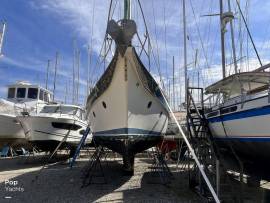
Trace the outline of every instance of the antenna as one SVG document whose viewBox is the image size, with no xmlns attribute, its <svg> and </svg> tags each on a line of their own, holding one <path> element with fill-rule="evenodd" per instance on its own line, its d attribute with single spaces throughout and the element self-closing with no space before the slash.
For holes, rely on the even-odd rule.
<svg viewBox="0 0 270 203">
<path fill-rule="evenodd" d="M 5 22 L 1 23 L 3 24 L 2 28 L 2 32 L 0 34 L 0 56 L 4 55 L 2 53 L 3 39 L 4 41 L 4 39 L 6 27 L 6 23 Z"/>
</svg>

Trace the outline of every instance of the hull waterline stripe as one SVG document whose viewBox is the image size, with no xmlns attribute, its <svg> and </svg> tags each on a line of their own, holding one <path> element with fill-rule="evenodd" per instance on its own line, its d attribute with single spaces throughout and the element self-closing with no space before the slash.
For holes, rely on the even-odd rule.
<svg viewBox="0 0 270 203">
<path fill-rule="evenodd" d="M 207 120 L 211 123 L 226 121 L 241 119 L 246 118 L 260 116 L 266 115 L 270 115 L 270 106 L 266 106 L 264 107 L 252 109 L 247 110 L 239 112 L 235 112 L 231 114 L 224 115 L 212 118 L 210 118 Z"/>
<path fill-rule="evenodd" d="M 115 129 L 104 131 L 95 132 L 92 134 L 97 135 L 130 135 L 128 134 L 133 135 L 161 135 L 161 132 L 151 131 L 141 129 L 131 128 L 118 128 L 120 129 Z"/>
</svg>

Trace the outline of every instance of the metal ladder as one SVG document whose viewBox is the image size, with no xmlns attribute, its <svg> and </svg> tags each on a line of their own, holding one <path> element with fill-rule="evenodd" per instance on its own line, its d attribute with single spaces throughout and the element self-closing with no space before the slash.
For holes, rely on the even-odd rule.
<svg viewBox="0 0 270 203">
<path fill-rule="evenodd" d="M 188 96 L 187 103 L 187 124 L 188 136 L 191 144 L 196 153 L 198 158 L 204 169 L 211 183 L 216 189 L 217 194 L 219 197 L 220 189 L 220 177 L 219 154 L 218 149 L 215 144 L 211 133 L 209 129 L 207 121 L 204 115 L 204 107 L 203 92 L 203 88 L 192 87 L 188 87 L 187 96 Z M 193 170 L 189 171 L 189 179 L 190 187 L 196 190 L 201 196 L 211 199 L 211 195 L 207 187 L 202 178 L 197 166 L 193 165 Z M 195 102 L 193 95 L 196 90 L 199 97 L 199 102 Z"/>
</svg>

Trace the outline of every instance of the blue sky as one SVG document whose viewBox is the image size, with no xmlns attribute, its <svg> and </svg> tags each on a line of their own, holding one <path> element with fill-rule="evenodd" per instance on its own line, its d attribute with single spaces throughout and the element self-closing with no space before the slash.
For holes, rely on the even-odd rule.
<svg viewBox="0 0 270 203">
<path fill-rule="evenodd" d="M 0 20 L 7 21 L 7 30 L 3 48 L 4 57 L 0 58 L 0 97 L 6 97 L 6 85 L 21 80 L 25 80 L 45 86 L 47 60 L 51 59 L 49 87 L 52 91 L 55 53 L 60 52 L 56 89 L 56 99 L 64 100 L 66 88 L 68 86 L 68 102 L 71 102 L 72 94 L 72 64 L 74 39 L 76 39 L 76 47 L 81 52 L 80 61 L 81 65 L 80 74 L 80 103 L 84 102 L 86 91 L 87 69 L 87 46 L 92 47 L 92 62 L 90 68 L 90 78 L 95 81 L 103 71 L 103 66 L 97 63 L 106 28 L 106 24 L 109 5 L 110 0 L 26 0 L 1 0 L 0 13 Z M 175 56 L 176 97 L 179 103 L 180 94 L 183 101 L 183 45 L 181 0 L 141 0 L 153 46 L 153 52 L 157 61 L 159 60 L 161 76 L 167 89 L 172 85 L 172 57 Z M 187 0 L 188 50 L 189 75 L 191 84 L 196 85 L 198 72 L 200 77 L 200 84 L 205 86 L 221 78 L 220 53 L 219 17 L 203 17 L 201 15 L 219 13 L 218 0 Z M 270 14 L 268 10 L 270 2 L 259 0 L 245 1 L 241 0 L 241 5 L 245 15 L 247 15 L 248 23 L 262 60 L 267 63 L 269 59 L 268 49 L 270 48 L 269 34 L 270 30 Z M 234 22 L 237 58 L 244 58 L 238 63 L 240 70 L 251 70 L 259 66 L 250 42 L 247 37 L 243 22 L 239 20 L 239 12 L 236 7 L 235 1 L 231 1 L 233 10 L 236 17 Z M 137 22 L 139 35 L 142 39 L 145 31 L 138 4 L 133 0 L 132 17 Z M 122 17 L 122 0 L 114 0 L 115 11 L 113 17 L 116 21 Z M 227 64 L 231 64 L 231 57 L 230 36 L 228 31 L 226 37 Z M 160 80 L 157 65 L 152 59 L 151 72 L 158 81 Z M 227 70 L 230 75 L 233 69 L 232 65 L 228 65 Z M 194 64 L 196 49 L 198 54 L 196 68 Z M 239 35 L 239 22 L 242 24 L 242 31 Z M 227 10 L 227 0 L 224 0 L 224 9 Z M 134 39 L 134 45 L 138 46 L 138 40 Z M 106 62 L 106 65 L 110 61 L 111 53 Z M 142 60 L 147 64 L 145 55 Z M 242 45 L 242 52 L 239 50 Z"/>
</svg>

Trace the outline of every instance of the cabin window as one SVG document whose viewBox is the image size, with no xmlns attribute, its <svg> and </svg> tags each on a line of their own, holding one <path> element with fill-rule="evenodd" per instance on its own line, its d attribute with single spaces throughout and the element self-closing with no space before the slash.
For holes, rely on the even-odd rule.
<svg viewBox="0 0 270 203">
<path fill-rule="evenodd" d="M 103 100 L 102 104 L 105 109 L 106 109 L 107 106 L 105 102 Z"/>
<path fill-rule="evenodd" d="M 79 119 L 84 120 L 84 111 L 78 108 L 76 115 L 77 115 Z"/>
<path fill-rule="evenodd" d="M 26 94 L 26 88 L 17 88 L 17 98 L 25 98 Z"/>
<path fill-rule="evenodd" d="M 37 99 L 38 93 L 38 89 L 36 88 L 29 88 L 28 91 L 28 98 L 33 99 Z"/>
<path fill-rule="evenodd" d="M 75 114 L 79 119 L 82 119 L 81 112 L 79 108 L 77 108 Z"/>
<path fill-rule="evenodd" d="M 150 101 L 147 106 L 148 110 L 152 105 L 152 101 Z"/>
<path fill-rule="evenodd" d="M 44 90 L 40 89 L 39 98 L 39 100 L 44 100 Z"/>
<path fill-rule="evenodd" d="M 8 98 L 14 98 L 15 96 L 15 88 L 9 88 L 8 91 Z"/>
<path fill-rule="evenodd" d="M 76 124 L 66 123 L 57 122 L 53 122 L 51 123 L 54 128 L 69 130 L 77 131 L 78 129 L 82 128 L 82 127 Z"/>
<path fill-rule="evenodd" d="M 80 129 L 79 134 L 84 135 L 85 131 L 86 130 L 81 130 Z"/>
<path fill-rule="evenodd" d="M 207 115 L 207 118 L 213 117 L 218 115 L 218 111 L 214 111 L 216 112 L 212 112 Z"/>
<path fill-rule="evenodd" d="M 78 108 L 71 106 L 62 106 L 60 105 L 58 109 L 55 111 L 60 113 L 62 114 L 75 115 L 79 117 L 79 114 L 77 114 L 78 112 Z"/>
<path fill-rule="evenodd" d="M 44 101 L 49 102 L 49 96 L 47 92 L 44 92 Z"/>
<path fill-rule="evenodd" d="M 220 114 L 225 114 L 236 111 L 237 110 L 237 106 L 232 106 L 234 107 L 231 107 L 223 109 L 220 110 Z"/>
</svg>

